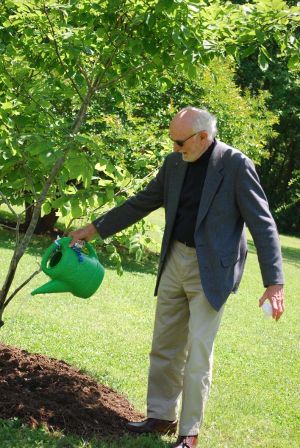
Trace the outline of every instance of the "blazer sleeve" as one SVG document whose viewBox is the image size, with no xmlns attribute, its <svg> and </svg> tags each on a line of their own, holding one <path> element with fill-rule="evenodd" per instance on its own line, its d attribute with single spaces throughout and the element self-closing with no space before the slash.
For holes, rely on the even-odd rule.
<svg viewBox="0 0 300 448">
<path fill-rule="evenodd" d="M 239 208 L 243 218 L 251 233 L 256 247 L 261 272 L 264 284 L 266 287 L 273 284 L 283 284 L 284 280 L 282 266 L 282 259 L 279 238 L 276 225 L 269 208 L 268 201 L 260 183 L 259 179 L 254 166 L 251 160 L 245 157 L 242 160 L 239 166 L 236 185 L 236 195 Z"/>
<path fill-rule="evenodd" d="M 135 195 L 126 200 L 121 206 L 115 207 L 94 221 L 93 222 L 98 232 L 103 239 L 113 235 L 126 228 L 145 217 L 151 212 L 157 209 L 163 205 L 164 193 L 164 183 L 166 167 L 166 159 L 163 165 L 154 179 L 152 179 L 146 187 Z"/>
</svg>

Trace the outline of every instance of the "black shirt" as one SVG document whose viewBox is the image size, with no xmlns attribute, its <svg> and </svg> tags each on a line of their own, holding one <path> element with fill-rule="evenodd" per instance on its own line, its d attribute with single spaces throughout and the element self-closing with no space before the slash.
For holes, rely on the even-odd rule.
<svg viewBox="0 0 300 448">
<path fill-rule="evenodd" d="M 200 156 L 200 158 L 193 162 L 188 162 L 188 165 L 182 189 L 178 208 L 173 233 L 173 239 L 180 241 L 191 247 L 195 247 L 194 236 L 195 228 L 199 205 L 202 193 L 209 160 L 217 141 L 214 140 L 207 150 Z"/>
</svg>

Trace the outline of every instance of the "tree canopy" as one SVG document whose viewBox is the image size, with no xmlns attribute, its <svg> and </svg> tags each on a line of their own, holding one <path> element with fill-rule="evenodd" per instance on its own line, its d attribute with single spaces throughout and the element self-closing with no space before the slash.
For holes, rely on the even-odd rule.
<svg viewBox="0 0 300 448">
<path fill-rule="evenodd" d="M 73 192 L 72 181 L 75 177 L 86 188 L 90 187 L 93 177 L 100 171 L 122 183 L 128 182 L 125 171 L 106 162 L 101 135 L 107 126 L 107 119 L 102 112 L 110 100 L 115 106 L 123 106 L 126 100 L 124 92 L 137 86 L 154 84 L 159 88 L 168 82 L 168 75 L 174 72 L 185 75 L 192 80 L 198 76 L 198 67 L 205 66 L 216 56 L 232 55 L 237 61 L 256 52 L 259 67 L 266 71 L 270 59 L 284 55 L 291 69 L 299 63 L 298 43 L 296 31 L 299 21 L 299 7 L 289 7 L 281 0 L 257 1 L 253 4 L 237 5 L 231 2 L 187 1 L 178 0 L 140 1 L 34 1 L 14 1 L 3 2 L 0 10 L 1 16 L 0 115 L 2 120 L 1 131 L 1 165 L 2 175 L 1 190 L 12 203 L 33 202 L 43 187 L 45 178 L 56 160 L 68 148 L 68 157 L 55 183 L 50 187 L 49 194 L 57 199 L 53 206 L 57 208 L 64 206 L 64 195 Z M 74 198 L 72 207 L 74 217 L 81 215 L 79 204 Z M 44 205 L 44 213 L 50 210 L 50 203 Z M 111 188 L 106 191 L 109 198 L 113 194 Z M 273 49 L 272 56 L 267 48 L 271 45 Z M 88 106 L 87 117 L 82 120 Z"/>
</svg>

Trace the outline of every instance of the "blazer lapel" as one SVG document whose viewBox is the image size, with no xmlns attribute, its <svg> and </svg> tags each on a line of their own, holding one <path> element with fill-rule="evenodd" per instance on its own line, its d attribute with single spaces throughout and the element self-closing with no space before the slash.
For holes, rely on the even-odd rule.
<svg viewBox="0 0 300 448">
<path fill-rule="evenodd" d="M 222 142 L 217 141 L 216 145 L 212 153 L 207 170 L 206 178 L 204 184 L 201 199 L 199 206 L 196 224 L 195 231 L 197 230 L 208 211 L 211 203 L 217 191 L 220 184 L 223 179 L 223 174 L 221 173 L 223 169 L 223 165 L 222 160 L 223 150 L 225 146 Z"/>
</svg>

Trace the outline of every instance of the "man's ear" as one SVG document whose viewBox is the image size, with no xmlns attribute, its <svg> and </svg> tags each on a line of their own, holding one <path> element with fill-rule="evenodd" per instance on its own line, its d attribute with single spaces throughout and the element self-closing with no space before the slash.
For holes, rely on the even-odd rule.
<svg viewBox="0 0 300 448">
<path fill-rule="evenodd" d="M 199 134 L 201 138 L 201 140 L 208 139 L 208 132 L 204 130 L 203 130 L 199 132 Z"/>
</svg>

